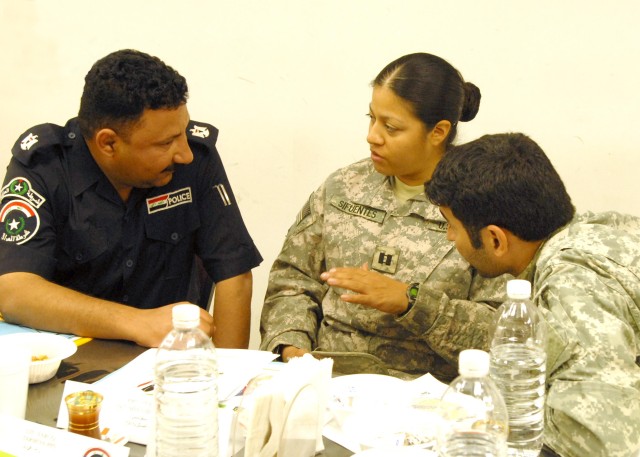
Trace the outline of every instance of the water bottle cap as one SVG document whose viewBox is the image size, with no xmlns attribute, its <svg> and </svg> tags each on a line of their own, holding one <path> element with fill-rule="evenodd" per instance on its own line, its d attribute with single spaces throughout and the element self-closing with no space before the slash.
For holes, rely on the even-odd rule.
<svg viewBox="0 0 640 457">
<path fill-rule="evenodd" d="M 200 321 L 200 309 L 197 305 L 188 303 L 178 304 L 172 308 L 172 317 L 173 325 L 183 327 L 197 326 Z"/>
<path fill-rule="evenodd" d="M 531 295 L 531 284 L 528 280 L 515 279 L 507 281 L 507 295 L 512 298 L 529 299 Z"/>
<path fill-rule="evenodd" d="M 481 350 L 473 349 L 468 349 L 460 352 L 459 357 L 459 375 L 467 377 L 483 377 L 489 375 L 489 366 L 490 362 L 489 353 Z"/>
</svg>

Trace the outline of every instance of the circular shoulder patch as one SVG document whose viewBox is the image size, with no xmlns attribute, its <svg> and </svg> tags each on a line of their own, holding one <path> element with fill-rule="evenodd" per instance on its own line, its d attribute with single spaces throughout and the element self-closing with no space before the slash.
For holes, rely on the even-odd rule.
<svg viewBox="0 0 640 457">
<path fill-rule="evenodd" d="M 19 245 L 25 243 L 35 235 L 39 228 L 40 222 L 38 213 L 30 203 L 20 200 L 13 200 L 5 204 L 0 210 L 0 222 L 1 226 L 0 235 L 0 239 L 3 241 L 14 243 Z"/>
<path fill-rule="evenodd" d="M 6 198 L 19 198 L 27 202 L 36 208 L 39 208 L 45 201 L 44 197 L 34 190 L 29 180 L 23 177 L 16 177 L 3 187 L 0 193 L 0 199 L 3 200 Z"/>
</svg>

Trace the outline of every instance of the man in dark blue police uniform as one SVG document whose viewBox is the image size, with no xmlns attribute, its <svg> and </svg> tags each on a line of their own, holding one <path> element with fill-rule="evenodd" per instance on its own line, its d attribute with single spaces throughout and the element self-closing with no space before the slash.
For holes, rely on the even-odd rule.
<svg viewBox="0 0 640 457">
<path fill-rule="evenodd" d="M 143 346 L 156 347 L 171 328 L 171 308 L 177 302 L 194 301 L 194 278 L 208 276 L 215 284 L 213 318 L 204 308 L 201 312 L 201 328 L 212 336 L 217 347 L 248 347 L 252 286 L 252 269 L 263 260 L 246 229 L 216 147 L 217 130 L 211 125 L 191 121 L 187 108 L 187 85 L 184 78 L 157 58 L 131 49 L 112 53 L 95 63 L 86 77 L 78 118 L 70 120 L 64 127 L 46 123 L 28 130 L 16 142 L 0 196 L 0 310 L 4 320 L 42 329 L 93 337 L 132 340 Z"/>
</svg>

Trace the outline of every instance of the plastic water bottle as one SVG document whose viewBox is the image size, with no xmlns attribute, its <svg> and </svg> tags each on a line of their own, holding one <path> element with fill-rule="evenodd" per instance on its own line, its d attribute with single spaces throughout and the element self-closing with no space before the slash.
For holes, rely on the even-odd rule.
<svg viewBox="0 0 640 457">
<path fill-rule="evenodd" d="M 497 310 L 497 318 L 490 351 L 491 358 L 490 375 L 500 390 L 505 401 L 509 416 L 508 456 L 539 456 L 543 441 L 545 391 L 546 375 L 545 328 L 541 321 L 541 317 L 536 307 L 530 300 L 531 284 L 525 280 L 512 280 L 507 283 L 508 300 Z"/>
<path fill-rule="evenodd" d="M 489 376 L 489 356 L 487 352 L 475 349 L 461 351 L 459 358 L 459 375 L 450 385 L 442 396 L 442 413 L 444 421 L 438 436 L 438 452 L 441 457 L 501 457 L 506 455 L 506 440 L 508 432 L 508 419 L 506 407 L 499 391 Z"/>
<path fill-rule="evenodd" d="M 164 339 L 157 351 L 155 369 L 155 427 L 153 443 L 155 450 L 155 457 L 217 457 L 219 452 L 218 443 L 218 421 L 217 364 L 215 349 L 209 337 L 198 328 L 200 320 L 200 309 L 194 304 L 179 304 L 172 309 L 173 329 Z"/>
</svg>

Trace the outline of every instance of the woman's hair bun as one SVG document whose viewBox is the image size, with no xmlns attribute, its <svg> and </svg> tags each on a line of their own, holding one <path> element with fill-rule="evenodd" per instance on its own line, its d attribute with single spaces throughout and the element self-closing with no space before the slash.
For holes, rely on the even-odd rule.
<svg viewBox="0 0 640 457">
<path fill-rule="evenodd" d="M 472 83 L 468 82 L 464 82 L 464 100 L 461 114 L 460 121 L 465 122 L 473 120 L 477 114 L 479 110 L 481 95 L 479 88 Z"/>
</svg>

